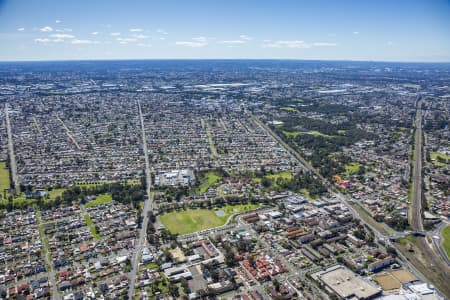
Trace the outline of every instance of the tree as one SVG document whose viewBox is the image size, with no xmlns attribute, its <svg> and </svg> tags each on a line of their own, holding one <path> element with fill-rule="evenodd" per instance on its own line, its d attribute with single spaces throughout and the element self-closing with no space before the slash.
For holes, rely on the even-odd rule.
<svg viewBox="0 0 450 300">
<path fill-rule="evenodd" d="M 169 292 L 173 297 L 178 298 L 180 294 L 179 293 L 179 289 L 177 285 L 171 284 L 170 284 L 168 288 L 169 288 Z"/>
</svg>

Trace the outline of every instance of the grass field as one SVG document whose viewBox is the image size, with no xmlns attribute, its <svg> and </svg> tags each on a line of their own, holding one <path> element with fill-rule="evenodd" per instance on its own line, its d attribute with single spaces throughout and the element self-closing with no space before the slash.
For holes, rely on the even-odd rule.
<svg viewBox="0 0 450 300">
<path fill-rule="evenodd" d="M 232 214 L 241 213 L 259 208 L 259 205 L 253 204 L 244 204 L 242 205 L 225 206 L 219 209 L 224 212 L 224 215 L 220 217 L 217 215 L 215 210 L 199 209 L 189 209 L 184 211 L 167 213 L 159 217 L 159 219 L 164 226 L 173 234 L 185 234 L 207 229 L 221 226 L 225 224 Z"/>
<path fill-rule="evenodd" d="M 100 182 L 96 183 L 80 183 L 75 185 L 80 187 L 80 188 L 84 187 L 88 188 L 97 186 L 102 185 L 105 183 L 103 182 Z"/>
<path fill-rule="evenodd" d="M 441 153 L 436 152 L 432 152 L 431 151 L 430 156 L 433 161 L 433 165 L 434 164 L 437 166 L 445 166 L 446 164 L 441 162 L 436 159 L 439 157 L 447 161 L 447 165 L 450 161 L 450 155 L 448 155 Z"/>
<path fill-rule="evenodd" d="M 48 195 L 50 199 L 54 200 L 57 196 L 62 196 L 62 193 L 67 189 L 63 188 L 57 188 L 53 189 L 49 191 L 48 190 Z"/>
<path fill-rule="evenodd" d="M 450 224 L 443 229 L 441 233 L 444 240 L 442 245 L 448 257 L 450 258 Z"/>
<path fill-rule="evenodd" d="M 283 134 L 287 136 L 288 137 L 294 137 L 294 138 L 299 135 L 301 134 L 301 132 L 295 131 L 289 131 L 283 130 Z"/>
<path fill-rule="evenodd" d="M 345 166 L 346 171 L 345 172 L 346 175 L 352 175 L 358 173 L 358 172 L 360 168 L 361 164 L 357 162 L 351 162 Z"/>
<path fill-rule="evenodd" d="M 280 178 L 284 180 L 290 180 L 293 178 L 293 174 L 290 172 L 286 171 L 282 171 L 274 174 L 269 174 L 264 177 L 272 180 L 270 188 L 274 188 L 278 187 L 277 182 L 276 182 L 278 178 Z M 262 178 L 260 177 L 256 177 L 252 178 L 252 180 L 253 182 L 260 183 L 262 182 Z"/>
<path fill-rule="evenodd" d="M 4 189 L 9 189 L 10 186 L 9 171 L 10 170 L 6 169 L 6 163 L 4 162 L 0 162 L 0 191 L 2 195 Z"/>
<path fill-rule="evenodd" d="M 87 208 L 92 207 L 99 205 L 108 203 L 112 202 L 112 198 L 110 194 L 101 194 L 96 196 L 96 200 L 91 201 L 85 204 L 86 209 Z"/>
<path fill-rule="evenodd" d="M 89 215 L 86 214 L 84 217 L 84 219 L 92 234 L 95 239 L 96 239 L 100 238 L 100 234 L 98 233 L 92 220 Z"/>
<path fill-rule="evenodd" d="M 320 136 L 326 138 L 334 138 L 335 136 L 325 134 L 315 130 L 313 131 L 312 131 L 309 133 L 315 136 Z"/>
<path fill-rule="evenodd" d="M 205 193 L 210 187 L 221 179 L 221 176 L 214 172 L 210 171 L 205 173 L 201 179 L 200 177 L 201 184 L 199 188 L 197 189 L 197 193 Z"/>
<path fill-rule="evenodd" d="M 291 180 L 293 176 L 291 172 L 285 171 L 277 173 L 266 175 L 267 178 L 271 179 L 275 179 L 275 180 L 279 178 L 287 180 Z"/>
</svg>

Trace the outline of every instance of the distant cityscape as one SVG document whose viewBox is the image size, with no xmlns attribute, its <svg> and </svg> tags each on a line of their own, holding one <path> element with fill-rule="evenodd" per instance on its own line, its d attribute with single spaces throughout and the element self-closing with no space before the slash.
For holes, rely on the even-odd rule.
<svg viewBox="0 0 450 300">
<path fill-rule="evenodd" d="M 450 295 L 450 63 L 407 63 L 295 60 L 127 60 L 117 61 L 0 62 L 0 299 L 312 299 L 448 299 Z"/>
</svg>

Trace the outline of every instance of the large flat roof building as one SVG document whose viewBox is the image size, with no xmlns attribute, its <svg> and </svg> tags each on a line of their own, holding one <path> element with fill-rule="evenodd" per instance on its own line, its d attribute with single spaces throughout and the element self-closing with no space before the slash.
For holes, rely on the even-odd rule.
<svg viewBox="0 0 450 300">
<path fill-rule="evenodd" d="M 312 274 L 313 278 L 324 285 L 338 296 L 344 299 L 371 299 L 381 294 L 381 290 L 368 282 L 345 267 L 340 265 L 336 265 L 325 270 Z"/>
</svg>

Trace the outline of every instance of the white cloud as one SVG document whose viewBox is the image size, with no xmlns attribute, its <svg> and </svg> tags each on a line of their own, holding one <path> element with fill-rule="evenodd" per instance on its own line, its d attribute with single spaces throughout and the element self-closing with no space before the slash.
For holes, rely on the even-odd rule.
<svg viewBox="0 0 450 300">
<path fill-rule="evenodd" d="M 128 31 L 133 32 L 142 32 L 143 30 L 144 29 L 137 28 L 133 28 Z"/>
<path fill-rule="evenodd" d="M 229 47 L 233 47 L 244 44 L 247 42 L 243 40 L 227 40 L 225 41 L 219 41 L 218 43 L 227 45 Z"/>
<path fill-rule="evenodd" d="M 98 35 L 100 33 L 98 32 L 91 32 L 92 35 Z"/>
<path fill-rule="evenodd" d="M 52 42 L 57 43 L 64 42 L 64 39 L 58 38 L 57 39 L 53 39 Z"/>
<path fill-rule="evenodd" d="M 310 48 L 310 45 L 305 43 L 304 41 L 298 40 L 288 40 L 282 41 L 284 40 L 276 41 L 271 41 L 266 40 L 263 44 L 262 47 L 267 48 L 294 48 L 301 49 Z"/>
<path fill-rule="evenodd" d="M 135 42 L 138 40 L 135 38 L 122 38 L 120 37 L 116 39 L 120 44 L 126 44 L 130 42 Z"/>
<path fill-rule="evenodd" d="M 150 48 L 153 46 L 150 44 L 138 43 L 137 46 L 142 47 Z"/>
<path fill-rule="evenodd" d="M 247 41 L 254 39 L 253 38 L 247 35 L 240 35 L 240 37 L 239 35 L 240 39 Z"/>
<path fill-rule="evenodd" d="M 24 31 L 26 29 L 24 28 L 19 28 L 16 30 L 20 31 Z"/>
<path fill-rule="evenodd" d="M 34 42 L 39 43 L 46 43 L 50 42 L 50 39 L 46 38 L 38 38 L 34 39 Z"/>
<path fill-rule="evenodd" d="M 53 30 L 53 28 L 49 26 L 45 26 L 45 27 L 40 28 L 40 31 L 45 32 L 52 32 Z"/>
<path fill-rule="evenodd" d="M 157 29 L 157 33 L 163 34 L 166 35 L 169 33 L 163 29 Z"/>
<path fill-rule="evenodd" d="M 174 44 L 181 46 L 184 46 L 196 48 L 204 47 L 208 45 L 207 39 L 204 37 L 196 37 L 191 39 L 193 40 L 191 41 L 178 41 Z"/>
<path fill-rule="evenodd" d="M 194 37 L 196 38 L 192 38 L 192 40 L 199 42 L 205 42 L 208 40 L 204 37 Z"/>
<path fill-rule="evenodd" d="M 319 47 L 330 47 L 337 46 L 337 44 L 336 43 L 322 42 L 316 42 L 312 44 L 314 45 L 312 46 Z"/>
<path fill-rule="evenodd" d="M 63 28 L 65 29 L 55 29 L 56 32 L 72 32 L 72 29 L 68 28 Z"/>
<path fill-rule="evenodd" d="M 140 39 L 145 39 L 149 38 L 149 36 L 142 34 L 133 34 L 131 35 L 133 38 Z"/>
<path fill-rule="evenodd" d="M 66 34 L 52 34 L 49 36 L 54 38 L 61 39 L 72 39 L 76 37 L 74 35 Z"/>
<path fill-rule="evenodd" d="M 354 31 L 353 33 L 354 35 L 358 35 L 360 33 L 358 31 Z"/>
<path fill-rule="evenodd" d="M 55 24 L 56 22 L 57 24 L 62 22 L 60 21 L 62 20 L 55 20 Z"/>
<path fill-rule="evenodd" d="M 97 44 L 100 42 L 96 41 L 88 40 L 77 39 L 73 39 L 71 43 L 75 45 L 82 44 Z"/>
<path fill-rule="evenodd" d="M 109 34 L 112 36 L 120 36 L 120 32 L 113 32 Z"/>
</svg>

